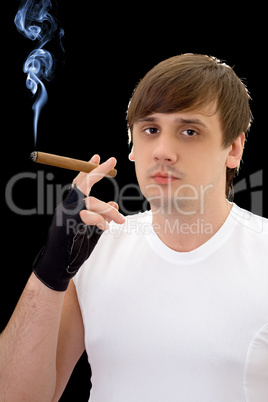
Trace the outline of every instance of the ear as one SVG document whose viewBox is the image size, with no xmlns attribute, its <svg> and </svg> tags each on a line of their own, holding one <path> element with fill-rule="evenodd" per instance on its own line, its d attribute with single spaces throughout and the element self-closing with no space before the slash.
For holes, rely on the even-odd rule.
<svg viewBox="0 0 268 402">
<path fill-rule="evenodd" d="M 129 160 L 133 162 L 135 161 L 134 150 L 134 146 L 132 146 L 132 149 L 129 155 Z"/>
<path fill-rule="evenodd" d="M 243 133 L 238 137 L 236 138 L 229 148 L 229 152 L 227 156 L 226 162 L 226 166 L 230 168 L 234 168 L 239 167 L 240 162 L 242 157 L 245 139 L 245 134 Z"/>
</svg>

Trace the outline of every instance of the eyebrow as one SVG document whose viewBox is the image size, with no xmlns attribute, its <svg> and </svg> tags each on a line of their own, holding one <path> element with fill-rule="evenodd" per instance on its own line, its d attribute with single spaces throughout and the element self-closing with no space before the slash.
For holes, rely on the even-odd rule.
<svg viewBox="0 0 268 402">
<path fill-rule="evenodd" d="M 176 123 L 185 124 L 197 124 L 207 128 L 207 125 L 200 120 L 199 119 L 191 118 L 187 119 L 183 118 L 177 118 L 173 121 Z M 136 121 L 136 123 L 147 122 L 158 122 L 158 120 L 156 117 L 150 116 L 146 116 L 143 118 L 141 118 Z"/>
</svg>

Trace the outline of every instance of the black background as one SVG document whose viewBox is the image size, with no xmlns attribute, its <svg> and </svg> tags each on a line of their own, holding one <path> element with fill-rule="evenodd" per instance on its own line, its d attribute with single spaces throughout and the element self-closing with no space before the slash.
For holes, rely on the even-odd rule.
<svg viewBox="0 0 268 402">
<path fill-rule="evenodd" d="M 67 186 L 72 180 L 75 174 L 64 170 L 38 165 L 30 161 L 29 154 L 35 149 L 46 152 L 87 160 L 95 153 L 100 153 L 102 160 L 114 155 L 117 159 L 117 183 L 121 188 L 128 183 L 136 183 L 134 166 L 128 159 L 129 150 L 125 117 L 128 103 L 134 88 L 147 71 L 163 59 L 186 52 L 203 53 L 215 56 L 225 61 L 234 68 L 239 77 L 244 79 L 253 100 L 251 104 L 254 120 L 245 149 L 241 171 L 236 183 L 244 177 L 249 182 L 250 175 L 260 170 L 264 173 L 262 185 L 258 190 L 263 194 L 263 215 L 268 217 L 266 180 L 267 182 L 267 157 L 266 152 L 267 122 L 266 99 L 265 95 L 266 77 L 265 33 L 260 10 L 242 9 L 223 3 L 216 9 L 202 5 L 185 5 L 162 3 L 130 4 L 75 2 L 58 1 L 57 17 L 65 31 L 63 42 L 65 50 L 64 54 L 51 43 L 48 47 L 55 51 L 56 67 L 53 81 L 45 83 L 48 93 L 48 101 L 40 115 L 36 146 L 33 137 L 33 117 L 32 106 L 34 99 L 25 85 L 25 75 L 22 70 L 22 65 L 35 44 L 18 33 L 13 22 L 20 2 L 16 1 L 10 4 L 4 18 L 6 26 L 2 39 L 2 132 L 1 140 L 2 182 L 5 190 L 15 176 L 21 173 L 29 177 L 17 181 L 13 187 L 12 200 L 21 209 L 37 208 L 37 175 L 44 180 L 44 198 L 51 189 Z M 45 201 L 44 211 L 30 215 L 23 215 L 13 212 L 5 196 L 1 215 L 2 243 L 0 332 L 4 328 L 30 275 L 32 262 L 44 242 L 52 216 Z M 77 400 L 77 393 L 79 388 L 79 401 L 88 401 L 89 383 L 87 379 L 89 368 L 83 355 L 61 400 Z M 235 203 L 250 210 L 252 190 L 248 189 L 235 195 Z M 107 201 L 111 199 L 113 191 L 109 183 L 96 184 L 95 195 Z M 135 213 L 141 208 L 141 203 L 136 202 L 128 206 Z"/>
</svg>

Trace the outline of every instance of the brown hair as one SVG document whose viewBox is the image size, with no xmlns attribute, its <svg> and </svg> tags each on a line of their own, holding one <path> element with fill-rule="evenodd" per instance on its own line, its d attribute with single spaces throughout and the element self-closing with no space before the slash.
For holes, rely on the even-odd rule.
<svg viewBox="0 0 268 402">
<path fill-rule="evenodd" d="M 197 54 L 182 54 L 184 55 L 175 56 L 161 62 L 148 72 L 135 89 L 128 108 L 127 116 L 130 142 L 132 139 L 132 134 L 133 124 L 139 119 L 158 112 L 163 113 L 169 113 L 197 109 L 215 103 L 220 114 L 223 132 L 223 147 L 228 147 L 243 131 L 246 135 L 251 123 L 251 113 L 249 103 L 250 97 L 245 86 L 235 73 L 232 68 L 214 57 Z M 227 167 L 226 176 L 226 196 L 229 196 L 233 180 L 238 168 L 231 169 Z"/>
</svg>

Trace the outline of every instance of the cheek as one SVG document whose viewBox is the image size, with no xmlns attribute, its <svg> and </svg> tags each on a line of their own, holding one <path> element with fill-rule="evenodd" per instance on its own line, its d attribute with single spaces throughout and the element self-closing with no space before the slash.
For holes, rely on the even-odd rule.
<svg viewBox="0 0 268 402">
<path fill-rule="evenodd" d="M 181 153 L 180 162 L 182 167 L 187 173 L 196 178 L 204 176 L 204 173 L 210 170 L 212 162 L 210 153 L 205 150 L 195 149 L 191 149 L 190 151 L 183 153 Z"/>
<path fill-rule="evenodd" d="M 206 179 L 206 184 L 212 184 L 214 188 L 222 184 L 226 179 L 226 175 L 225 154 L 221 152 L 216 153 L 218 154 L 212 154 L 208 160 L 203 164 L 203 172 L 204 176 Z"/>
<path fill-rule="evenodd" d="M 140 184 L 144 181 L 145 177 L 146 167 L 144 161 L 144 159 L 140 158 L 136 158 L 135 161 L 135 168 L 137 179 Z"/>
<path fill-rule="evenodd" d="M 135 167 L 136 177 L 139 185 L 142 191 L 144 191 L 143 190 L 147 183 L 147 173 L 148 169 L 150 166 L 148 159 L 144 153 L 138 152 L 137 153 L 135 149 Z"/>
<path fill-rule="evenodd" d="M 213 183 L 218 180 L 225 174 L 225 154 L 219 151 L 215 152 L 207 150 L 200 151 L 196 153 L 194 152 L 190 153 L 188 158 L 184 160 L 185 164 L 184 165 L 185 170 L 188 174 L 189 180 L 198 185 L 207 185 Z"/>
</svg>

